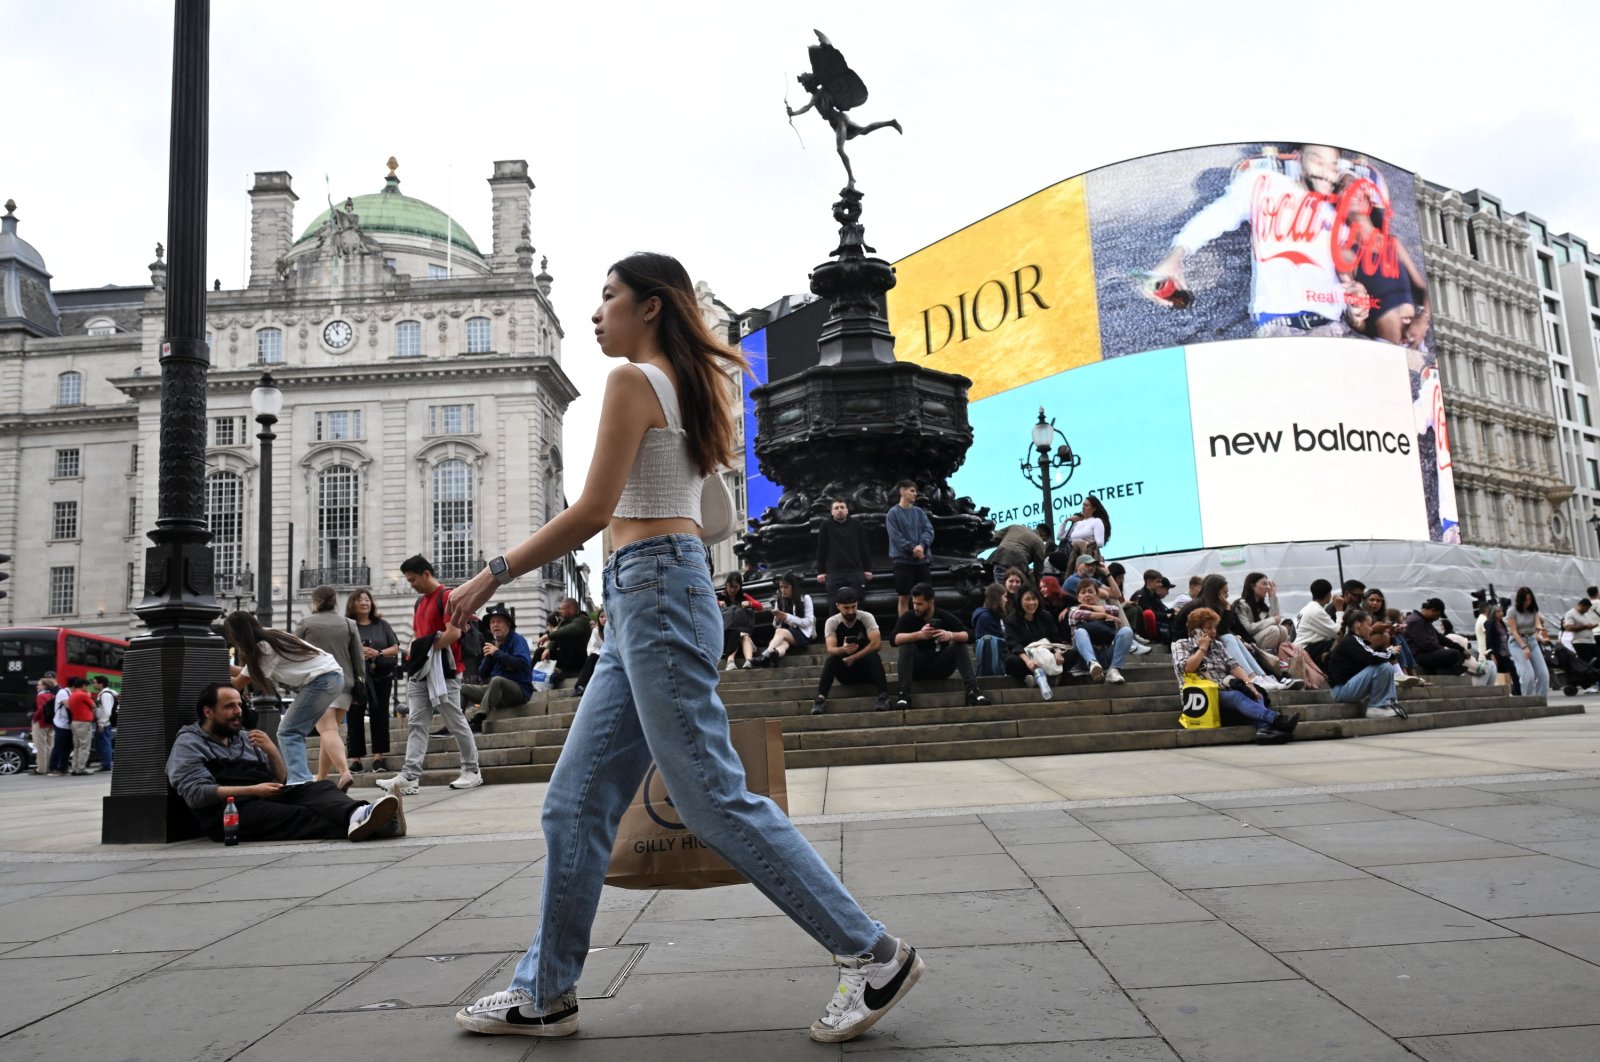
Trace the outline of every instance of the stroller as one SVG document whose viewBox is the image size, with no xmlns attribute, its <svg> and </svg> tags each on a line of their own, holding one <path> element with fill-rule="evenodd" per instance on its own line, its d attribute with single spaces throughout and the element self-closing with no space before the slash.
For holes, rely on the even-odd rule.
<svg viewBox="0 0 1600 1062">
<path fill-rule="evenodd" d="M 1575 696 L 1580 692 L 1600 684 L 1600 669 L 1580 659 L 1574 651 L 1563 644 L 1557 643 L 1546 647 L 1547 663 L 1553 676 L 1558 668 L 1564 679 L 1562 690 L 1567 696 Z"/>
</svg>

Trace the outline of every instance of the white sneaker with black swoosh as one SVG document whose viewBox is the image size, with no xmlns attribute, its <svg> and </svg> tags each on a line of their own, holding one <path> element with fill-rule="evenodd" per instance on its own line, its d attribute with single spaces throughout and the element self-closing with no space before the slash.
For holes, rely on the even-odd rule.
<svg viewBox="0 0 1600 1062">
<path fill-rule="evenodd" d="M 824 1015 L 812 1023 L 809 1037 L 818 1042 L 840 1042 L 850 1040 L 871 1028 L 892 1007 L 898 1003 L 923 974 L 925 965 L 914 949 L 902 939 L 894 959 L 883 963 L 857 958 L 840 959 L 840 981 Z"/>
<path fill-rule="evenodd" d="M 542 1037 L 563 1037 L 578 1032 L 578 1000 L 575 991 L 569 991 L 542 1010 L 535 1005 L 532 994 L 522 989 L 511 989 L 481 998 L 458 1011 L 454 1017 L 456 1024 L 464 1029 L 477 1033 Z"/>
</svg>

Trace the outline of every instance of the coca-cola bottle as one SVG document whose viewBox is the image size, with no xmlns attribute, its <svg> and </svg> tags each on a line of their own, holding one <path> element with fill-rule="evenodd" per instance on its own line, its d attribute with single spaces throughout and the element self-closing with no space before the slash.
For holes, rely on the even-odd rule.
<svg viewBox="0 0 1600 1062">
<path fill-rule="evenodd" d="M 238 844 L 240 839 L 240 823 L 239 814 L 234 798 L 230 796 L 227 800 L 223 815 L 223 822 L 224 842 L 225 846 L 234 846 Z"/>
<path fill-rule="evenodd" d="M 1164 274 L 1149 272 L 1142 272 L 1137 274 L 1143 294 L 1147 297 L 1175 309 L 1187 309 L 1193 302 L 1192 293 L 1179 285 L 1176 279 Z"/>
</svg>

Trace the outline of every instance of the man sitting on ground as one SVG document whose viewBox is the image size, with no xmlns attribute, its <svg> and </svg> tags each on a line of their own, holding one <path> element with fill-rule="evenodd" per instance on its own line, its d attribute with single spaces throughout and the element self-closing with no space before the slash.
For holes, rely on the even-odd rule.
<svg viewBox="0 0 1600 1062">
<path fill-rule="evenodd" d="M 894 708 L 902 710 L 909 708 L 913 679 L 943 680 L 958 670 L 966 690 L 965 705 L 980 706 L 989 703 L 978 687 L 975 668 L 967 646 L 971 635 L 963 623 L 949 611 L 936 608 L 933 587 L 929 582 L 918 582 L 910 588 L 910 609 L 900 616 L 893 633 L 893 643 L 898 649 L 898 695 Z"/>
<path fill-rule="evenodd" d="M 1456 646 L 1443 644 L 1435 625 L 1445 614 L 1442 599 L 1432 598 L 1423 602 L 1416 611 L 1407 614 L 1404 620 L 1403 635 L 1408 644 L 1420 670 L 1425 674 L 1461 674 L 1466 654 Z"/>
<path fill-rule="evenodd" d="M 1257 740 L 1263 743 L 1280 743 L 1289 740 L 1299 720 L 1298 715 L 1283 715 L 1270 707 L 1266 694 L 1255 686 L 1253 676 L 1231 660 L 1222 646 L 1217 630 L 1220 617 L 1214 610 L 1202 607 L 1190 611 L 1185 619 L 1188 634 L 1172 643 L 1173 666 L 1181 689 L 1186 673 L 1213 681 L 1218 687 L 1219 706 L 1227 723 L 1234 723 L 1233 717 L 1240 717 L 1255 724 Z"/>
<path fill-rule="evenodd" d="M 242 841 L 269 841 L 346 838 L 353 841 L 405 835 L 402 803 L 398 795 L 386 795 L 374 804 L 351 799 L 330 779 L 286 787 L 287 767 L 277 747 L 266 733 L 257 729 L 244 733 L 239 692 L 227 683 L 212 683 L 203 690 L 196 704 L 197 721 L 181 728 L 166 763 L 167 778 L 213 841 L 224 841 L 223 815 L 228 798 L 233 798 L 239 815 L 239 836 Z"/>
<path fill-rule="evenodd" d="M 1309 588 L 1312 600 L 1295 616 L 1295 644 L 1304 651 L 1319 668 L 1324 668 L 1326 658 L 1334 643 L 1338 632 L 1337 619 L 1327 608 L 1333 599 L 1332 585 L 1328 580 L 1320 578 L 1312 582 Z"/>
<path fill-rule="evenodd" d="M 477 704 L 479 709 L 468 718 L 472 731 L 481 732 L 485 719 L 498 707 L 525 704 L 533 694 L 531 652 L 525 638 L 515 631 L 515 621 L 502 602 L 489 607 L 483 615 L 493 639 L 484 645 L 479 675 L 485 680 L 482 684 L 463 684 L 461 691 L 463 704 Z"/>
<path fill-rule="evenodd" d="M 886 710 L 889 706 L 887 682 L 880 654 L 881 636 L 875 619 L 871 613 L 859 611 L 859 594 L 853 586 L 844 586 L 833 596 L 836 612 L 824 624 L 824 645 L 827 654 L 811 714 L 824 714 L 828 696 L 835 680 L 850 684 L 873 684 L 878 692 L 874 710 Z"/>
<path fill-rule="evenodd" d="M 540 658 L 555 661 L 556 671 L 551 675 L 550 688 L 557 688 L 563 678 L 576 675 L 582 670 L 586 657 L 591 625 L 589 617 L 583 612 L 577 600 L 567 596 L 558 604 L 557 621 L 548 633 L 548 646 Z"/>
<path fill-rule="evenodd" d="M 1405 718 L 1405 713 L 1398 701 L 1395 670 L 1389 648 L 1387 624 L 1377 624 L 1371 614 L 1358 607 L 1349 607 L 1344 614 L 1342 636 L 1327 656 L 1327 672 L 1333 700 L 1364 704 L 1366 718 Z"/>
</svg>

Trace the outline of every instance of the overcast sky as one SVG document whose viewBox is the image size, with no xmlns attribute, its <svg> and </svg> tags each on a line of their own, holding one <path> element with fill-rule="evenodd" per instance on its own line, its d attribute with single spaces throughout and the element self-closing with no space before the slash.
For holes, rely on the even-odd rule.
<svg viewBox="0 0 1600 1062">
<path fill-rule="evenodd" d="M 554 300 L 567 334 L 562 363 L 582 392 L 565 422 L 569 496 L 576 497 L 588 464 L 603 371 L 588 323 L 607 264 L 636 248 L 671 252 L 737 310 L 806 289 L 808 272 L 836 243 L 829 207 L 844 178 L 825 126 L 813 115 L 784 119 L 815 25 L 841 49 L 872 92 L 858 119 L 899 118 L 907 135 L 884 131 L 852 144 L 870 242 L 893 261 L 1059 179 L 1128 157 L 1196 144 L 1270 139 L 1327 141 L 1370 154 L 1457 189 L 1482 188 L 1564 230 L 1600 241 L 1600 112 L 1593 105 L 1597 18 L 1584 2 L 1326 4 L 1070 3 L 659 3 L 320 2 L 224 0 L 213 5 L 209 273 L 230 289 L 244 284 L 250 174 L 288 169 L 299 195 L 297 233 L 334 199 L 380 190 L 390 154 L 399 158 L 403 192 L 448 210 L 487 252 L 491 205 L 485 180 L 497 158 L 527 158 L 534 181 L 533 241 L 555 277 Z M 172 5 L 161 0 L 0 0 L 7 86 L 0 197 L 16 199 L 25 237 L 45 256 L 57 289 L 146 282 L 155 242 L 164 241 Z"/>
</svg>

